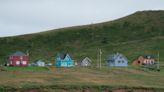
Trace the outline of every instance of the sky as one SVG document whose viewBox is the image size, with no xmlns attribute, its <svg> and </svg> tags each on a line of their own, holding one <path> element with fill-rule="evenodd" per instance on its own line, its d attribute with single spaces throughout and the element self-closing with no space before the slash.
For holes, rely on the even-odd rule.
<svg viewBox="0 0 164 92">
<path fill-rule="evenodd" d="M 34 33 L 48 30 L 53 29 L 57 29 L 59 28 L 73 26 L 82 25 L 102 22 L 109 21 L 126 16 L 133 13 L 137 11 L 150 10 L 164 10 L 164 0 L 0 0 L 0 37 L 19 35 L 23 34 Z"/>
</svg>

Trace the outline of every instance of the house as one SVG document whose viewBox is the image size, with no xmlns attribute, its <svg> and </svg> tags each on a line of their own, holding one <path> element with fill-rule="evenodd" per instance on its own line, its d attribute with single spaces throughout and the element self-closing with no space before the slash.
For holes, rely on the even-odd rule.
<svg viewBox="0 0 164 92">
<path fill-rule="evenodd" d="M 144 55 L 140 56 L 136 59 L 133 61 L 132 65 L 151 65 L 155 64 L 156 61 L 154 56 L 150 55 Z"/>
<path fill-rule="evenodd" d="M 123 55 L 119 53 L 118 53 L 108 56 L 107 61 L 107 63 L 109 66 L 113 66 L 124 67 L 128 66 L 128 62 L 127 58 Z"/>
<path fill-rule="evenodd" d="M 79 61 L 78 64 L 78 65 L 83 66 L 91 66 L 92 61 L 90 61 L 92 60 L 87 57 L 85 58 L 84 59 Z"/>
<path fill-rule="evenodd" d="M 46 66 L 52 66 L 54 64 L 50 63 L 47 63 Z"/>
<path fill-rule="evenodd" d="M 34 65 L 41 67 L 44 67 L 45 66 L 45 62 L 42 60 L 36 60 L 34 63 Z"/>
<path fill-rule="evenodd" d="M 28 66 L 29 58 L 29 56 L 24 53 L 20 51 L 16 51 L 15 53 L 9 56 L 9 66 Z"/>
<path fill-rule="evenodd" d="M 58 54 L 56 58 L 56 62 L 55 63 L 56 67 L 73 67 L 74 66 L 74 62 L 71 58 L 69 54 Z"/>
</svg>

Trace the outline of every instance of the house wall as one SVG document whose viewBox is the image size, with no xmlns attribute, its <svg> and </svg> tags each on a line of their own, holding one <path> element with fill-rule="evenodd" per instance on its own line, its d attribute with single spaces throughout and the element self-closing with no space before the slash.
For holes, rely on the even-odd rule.
<svg viewBox="0 0 164 92">
<path fill-rule="evenodd" d="M 27 56 L 10 56 L 9 59 L 9 65 L 12 66 L 27 66 L 28 65 L 29 57 Z"/>
<path fill-rule="evenodd" d="M 56 66 L 59 67 L 70 67 L 74 66 L 74 62 L 73 61 L 70 57 L 66 56 L 65 59 L 61 59 L 59 56 L 56 60 Z"/>
<path fill-rule="evenodd" d="M 81 66 L 90 66 L 91 64 L 88 60 L 84 60 L 81 62 Z"/>
<path fill-rule="evenodd" d="M 124 59 L 116 59 L 115 64 L 115 66 L 128 66 L 128 61 Z"/>
<path fill-rule="evenodd" d="M 74 63 L 71 61 L 62 61 L 61 63 L 61 67 L 70 67 L 74 66 Z"/>
<path fill-rule="evenodd" d="M 40 66 L 45 66 L 45 63 L 43 62 L 37 62 L 37 65 Z"/>
</svg>

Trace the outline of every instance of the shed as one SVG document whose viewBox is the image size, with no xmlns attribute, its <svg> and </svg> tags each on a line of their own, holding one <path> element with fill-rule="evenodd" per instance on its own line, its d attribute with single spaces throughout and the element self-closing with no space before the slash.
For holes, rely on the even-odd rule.
<svg viewBox="0 0 164 92">
<path fill-rule="evenodd" d="M 45 66 L 45 62 L 42 60 L 38 60 L 36 61 L 35 62 L 36 66 L 43 67 Z"/>
</svg>

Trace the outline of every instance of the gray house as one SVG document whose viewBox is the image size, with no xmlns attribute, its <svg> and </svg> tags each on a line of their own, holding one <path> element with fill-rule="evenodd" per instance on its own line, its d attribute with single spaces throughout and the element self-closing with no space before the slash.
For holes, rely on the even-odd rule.
<svg viewBox="0 0 164 92">
<path fill-rule="evenodd" d="M 108 56 L 107 60 L 107 64 L 110 66 L 113 66 L 124 67 L 128 66 L 128 59 L 123 55 L 119 53 L 118 53 Z"/>
<path fill-rule="evenodd" d="M 90 61 L 92 60 L 87 57 L 85 58 L 79 62 L 78 62 L 80 66 L 91 66 L 92 61 Z"/>
</svg>

